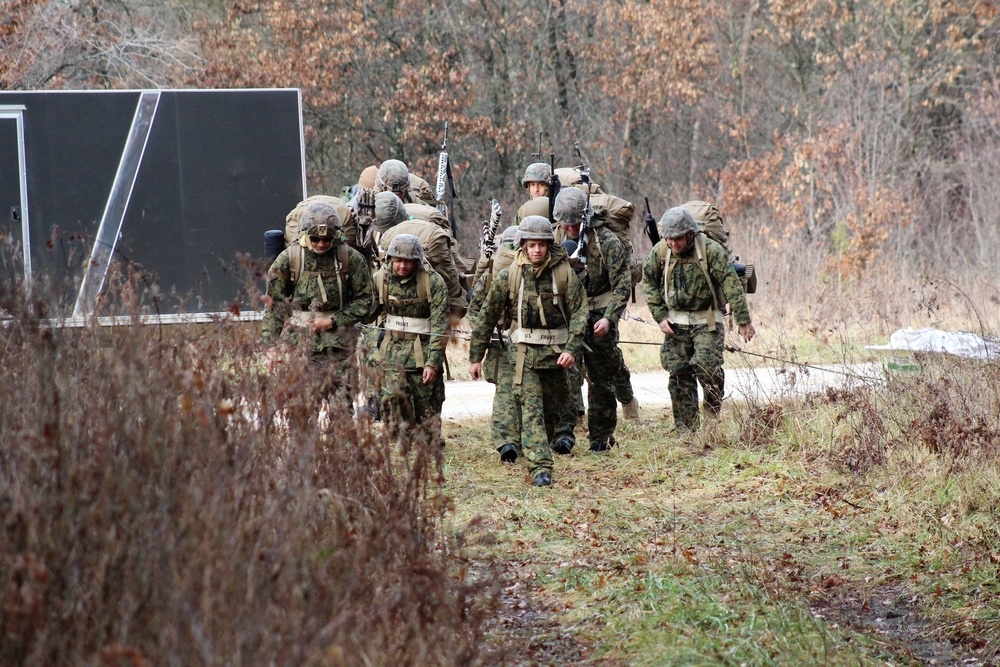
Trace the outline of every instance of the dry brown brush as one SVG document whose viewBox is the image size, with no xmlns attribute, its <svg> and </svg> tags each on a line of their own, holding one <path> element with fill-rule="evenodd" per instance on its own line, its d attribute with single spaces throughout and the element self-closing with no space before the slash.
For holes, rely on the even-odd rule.
<svg viewBox="0 0 1000 667">
<path fill-rule="evenodd" d="M 0 627 L 0 665 L 126 665 L 479 664 L 491 659 L 479 649 L 484 617 L 493 599 L 486 588 L 462 576 L 439 524 L 448 503 L 440 490 L 442 463 L 438 444 L 414 447 L 404 458 L 382 434 L 343 415 L 317 428 L 317 381 L 307 364 L 290 364 L 277 374 L 261 373 L 253 361 L 257 345 L 256 333 L 244 325 L 221 322 L 201 329 L 149 326 L 65 328 L 49 326 L 39 305 L 14 302 L 2 304 L 9 317 L 0 329 Z"/>
</svg>

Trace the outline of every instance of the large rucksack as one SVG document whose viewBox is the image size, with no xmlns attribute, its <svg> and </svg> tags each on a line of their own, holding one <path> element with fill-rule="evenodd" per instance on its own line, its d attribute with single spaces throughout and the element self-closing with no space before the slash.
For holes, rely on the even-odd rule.
<svg viewBox="0 0 1000 667">
<path fill-rule="evenodd" d="M 740 258 L 735 256 L 729 242 L 729 233 L 719 210 L 715 205 L 706 201 L 694 200 L 685 203 L 680 206 L 688 211 L 698 224 L 701 233 L 723 246 L 736 266 L 739 274 L 741 266 L 746 268 L 740 278 L 746 294 L 753 294 L 756 290 L 757 278 L 754 264 L 741 264 L 736 261 Z"/>
<path fill-rule="evenodd" d="M 561 186 L 577 187 L 590 195 L 590 203 L 593 210 L 592 226 L 598 226 L 602 223 L 613 231 L 626 248 L 627 253 L 631 255 L 633 248 L 631 237 L 631 222 L 635 212 L 634 205 L 626 200 L 604 192 L 597 183 L 584 184 L 580 170 L 574 167 L 563 167 L 555 169 L 555 174 L 559 177 Z"/>
<path fill-rule="evenodd" d="M 323 195 L 313 195 L 300 202 L 286 215 L 285 230 L 285 241 L 286 247 L 299 238 L 299 221 L 306 206 L 314 202 L 324 202 L 333 205 L 336 209 L 341 220 L 342 231 L 347 241 L 352 247 L 356 247 L 357 235 L 358 231 L 354 211 L 338 197 Z"/>
</svg>

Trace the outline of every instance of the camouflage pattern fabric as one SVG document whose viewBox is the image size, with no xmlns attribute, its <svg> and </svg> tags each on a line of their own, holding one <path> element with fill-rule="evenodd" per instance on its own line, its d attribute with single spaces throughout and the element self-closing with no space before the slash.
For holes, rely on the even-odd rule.
<svg viewBox="0 0 1000 667">
<path fill-rule="evenodd" d="M 696 429 L 700 424 L 697 386 L 700 382 L 705 395 L 706 412 L 717 415 L 720 410 L 724 387 L 723 355 L 724 327 L 723 322 L 717 322 L 711 332 L 707 325 L 674 325 L 675 336 L 666 336 L 660 354 L 662 367 L 670 374 L 668 386 L 670 392 L 675 426 L 680 431 Z M 713 308 L 712 289 L 696 261 L 690 261 L 695 254 L 693 244 L 677 258 L 685 262 L 676 265 L 671 275 L 671 303 L 666 303 L 664 291 L 665 269 L 658 250 L 659 243 L 653 248 L 644 265 L 643 285 L 647 303 L 656 322 L 668 320 L 670 310 L 695 312 Z M 729 302 L 737 325 L 751 322 L 745 295 L 729 256 L 721 245 L 711 240 L 706 240 L 706 256 L 709 273 Z"/>
<path fill-rule="evenodd" d="M 393 273 L 389 262 L 376 276 L 375 280 L 387 279 L 386 304 L 378 303 L 379 322 L 384 321 L 382 314 L 416 318 L 430 318 L 431 335 L 419 335 L 425 363 L 418 367 L 413 336 L 390 331 L 379 332 L 379 338 L 387 341 L 380 365 L 383 372 L 383 380 L 379 390 L 384 417 L 394 429 L 426 422 L 434 433 L 439 433 L 439 417 L 445 396 L 443 372 L 445 337 L 448 326 L 448 296 L 443 278 L 427 264 L 421 264 L 413 274 L 401 279 Z M 420 301 L 417 285 L 417 274 L 421 271 L 427 272 L 430 288 L 429 305 Z M 429 385 L 422 384 L 423 367 L 434 367 L 438 372 L 435 381 Z"/>
<path fill-rule="evenodd" d="M 584 282 L 588 296 L 597 296 L 610 290 L 613 294 L 611 300 L 602 310 L 589 311 L 586 332 L 584 358 L 590 383 L 588 390 L 588 421 L 589 439 L 592 446 L 602 447 L 614 433 L 617 423 L 617 402 L 614 384 L 628 372 L 618 342 L 618 322 L 627 304 L 631 290 L 629 258 L 621 242 L 611 230 L 601 226 L 590 230 L 589 244 L 590 252 L 584 271 Z M 576 414 L 566 410 L 557 429 L 560 435 L 571 431 L 576 422 Z M 604 338 L 597 338 L 593 332 L 594 323 L 606 317 L 612 326 Z M 567 237 L 561 225 L 556 232 L 556 241 L 560 242 Z"/>
<path fill-rule="evenodd" d="M 562 349 L 580 358 L 587 313 L 584 290 L 574 275 L 570 275 L 563 304 L 566 316 L 551 297 L 552 273 L 555 265 L 568 260 L 565 250 L 553 246 L 549 252 L 550 262 L 536 277 L 532 266 L 516 262 L 495 277 L 474 322 L 469 357 L 470 363 L 481 361 L 486 353 L 495 326 L 503 318 L 513 320 L 517 313 L 517 298 L 510 295 L 509 276 L 511 271 L 520 271 L 525 294 L 521 325 L 528 328 L 543 328 L 543 321 L 548 323 L 548 328 L 569 328 L 569 340 Z M 521 385 L 513 386 L 511 393 L 515 398 L 515 417 L 520 426 L 521 450 L 527 462 L 529 474 L 533 477 L 539 472 L 551 470 L 552 462 L 549 442 L 562 409 L 567 391 L 565 370 L 556 363 L 560 354 L 549 345 L 525 345 L 525 359 Z M 517 346 L 510 346 L 509 359 L 514 360 Z M 542 298 L 529 298 L 528 294 L 539 294 Z"/>
<path fill-rule="evenodd" d="M 575 429 L 581 415 L 585 413 L 585 407 L 583 399 L 582 390 L 584 379 L 582 372 L 582 364 L 578 364 L 566 372 L 567 396 L 554 429 L 553 439 L 562 437 L 566 437 L 574 446 L 576 441 Z"/>
<path fill-rule="evenodd" d="M 309 336 L 314 338 L 313 351 L 318 354 L 329 348 L 354 350 L 358 334 L 355 324 L 366 322 L 373 307 L 374 297 L 370 271 L 364 257 L 352 248 L 348 248 L 348 261 L 347 280 L 344 286 L 344 303 L 340 302 L 336 256 L 338 251 L 335 246 L 323 254 L 317 254 L 307 249 L 304 250 L 302 279 L 293 284 L 290 278 L 291 273 L 288 249 L 284 250 L 270 267 L 266 293 L 272 300 L 274 306 L 266 311 L 263 318 L 262 332 L 265 343 L 273 346 L 282 335 L 289 337 Z M 333 318 L 336 328 L 316 334 L 302 327 L 286 326 L 294 311 L 337 311 Z"/>
<path fill-rule="evenodd" d="M 454 241 L 450 233 L 427 221 L 415 219 L 409 219 L 394 225 L 378 236 L 378 254 L 381 261 L 386 261 L 384 257 L 385 251 L 392 239 L 401 234 L 410 234 L 419 237 L 427 261 L 444 280 L 449 301 L 449 309 L 460 318 L 467 307 L 466 296 L 461 283 L 461 271 L 455 263 Z"/>
<path fill-rule="evenodd" d="M 676 256 L 682 262 L 677 265 L 670 276 L 671 284 L 672 303 L 665 303 L 664 286 L 665 269 L 657 248 L 666 241 L 660 241 L 651 251 L 643 267 L 643 286 L 648 306 L 657 323 L 666 319 L 670 309 L 693 312 L 710 309 L 713 305 L 712 291 L 714 286 L 708 284 L 696 260 L 693 244 L 683 253 Z M 709 273 L 728 301 L 737 325 L 750 323 L 751 319 L 744 291 L 729 255 L 721 245 L 710 239 L 706 239 L 706 257 Z"/>
<path fill-rule="evenodd" d="M 614 376 L 612 378 L 612 382 L 615 398 L 619 403 L 624 404 L 630 402 L 634 397 L 634 391 L 631 382 L 631 377 L 630 370 L 622 357 L 622 362 L 614 372 Z"/>
<path fill-rule="evenodd" d="M 521 385 L 511 385 L 514 400 L 510 403 L 514 411 L 509 415 L 510 419 L 520 424 L 521 436 L 519 453 L 525 458 L 529 475 L 533 478 L 541 472 L 553 472 L 553 458 L 549 444 L 554 436 L 556 422 L 564 410 L 564 405 L 567 393 L 566 372 L 561 368 L 525 368 L 523 372 Z"/>
<path fill-rule="evenodd" d="M 676 326 L 674 336 L 666 336 L 660 352 L 661 365 L 669 374 L 668 387 L 671 399 L 675 427 L 680 431 L 694 431 L 700 426 L 698 395 L 698 383 L 702 385 L 706 413 L 713 417 L 719 414 L 724 393 L 723 349 L 724 327 L 718 323 L 713 331 L 706 325 Z"/>
<path fill-rule="evenodd" d="M 341 348 L 327 348 L 321 353 L 312 355 L 311 362 L 314 372 L 319 374 L 322 378 L 321 394 L 326 398 L 331 409 L 341 408 L 346 411 L 350 411 L 359 386 L 358 368 L 355 351 Z"/>
<path fill-rule="evenodd" d="M 512 391 L 514 372 L 514 358 L 508 355 L 511 345 L 502 346 L 500 340 L 491 338 L 483 362 L 483 378 L 496 386 L 491 415 L 491 433 L 493 447 L 498 449 L 507 444 L 517 445 L 521 456 L 521 433 L 520 412 Z M 472 327 L 479 314 L 492 280 L 491 274 L 487 271 L 478 279 L 471 293 L 467 316 Z"/>
</svg>

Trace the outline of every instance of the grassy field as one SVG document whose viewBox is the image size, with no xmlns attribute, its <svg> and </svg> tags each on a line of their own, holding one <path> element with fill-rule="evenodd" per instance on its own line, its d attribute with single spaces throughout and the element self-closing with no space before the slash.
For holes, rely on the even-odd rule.
<svg viewBox="0 0 1000 667">
<path fill-rule="evenodd" d="M 584 452 L 557 458 L 551 489 L 533 489 L 522 465 L 501 465 L 492 449 L 486 420 L 449 424 L 445 476 L 454 509 L 445 529 L 464 543 L 469 561 L 497 561 L 504 567 L 502 609 L 492 625 L 490 640 L 510 651 L 509 664 L 716 665 L 994 664 L 1000 644 L 1000 476 L 995 459 L 1000 448 L 995 413 L 962 414 L 951 401 L 963 399 L 948 378 L 970 378 L 964 397 L 994 393 L 978 369 L 949 365 L 891 379 L 887 385 L 840 392 L 798 403 L 728 406 L 721 424 L 684 441 L 669 435 L 670 423 L 658 417 L 618 427 L 621 446 L 602 456 Z M 937 402 L 930 415 L 920 397 Z"/>
</svg>

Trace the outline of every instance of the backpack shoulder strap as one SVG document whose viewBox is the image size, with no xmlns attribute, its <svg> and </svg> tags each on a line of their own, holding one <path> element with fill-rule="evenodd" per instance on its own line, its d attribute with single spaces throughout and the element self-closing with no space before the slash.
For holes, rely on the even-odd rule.
<svg viewBox="0 0 1000 667">
<path fill-rule="evenodd" d="M 508 275 L 508 282 L 510 301 L 512 303 L 516 302 L 517 296 L 520 288 L 520 284 L 522 276 L 522 267 L 515 261 L 509 266 Z"/>
<path fill-rule="evenodd" d="M 293 241 L 288 247 L 289 252 L 290 274 L 290 278 L 293 286 L 297 283 L 302 273 L 304 261 L 304 249 L 297 241 Z"/>
<path fill-rule="evenodd" d="M 423 303 L 429 306 L 430 304 L 430 279 L 428 271 L 428 267 L 420 264 L 416 278 L 418 297 Z"/>
<path fill-rule="evenodd" d="M 383 266 L 376 271 L 373 277 L 373 281 L 376 288 L 378 300 L 384 306 L 387 300 L 388 282 L 388 278 L 385 267 Z"/>
</svg>

